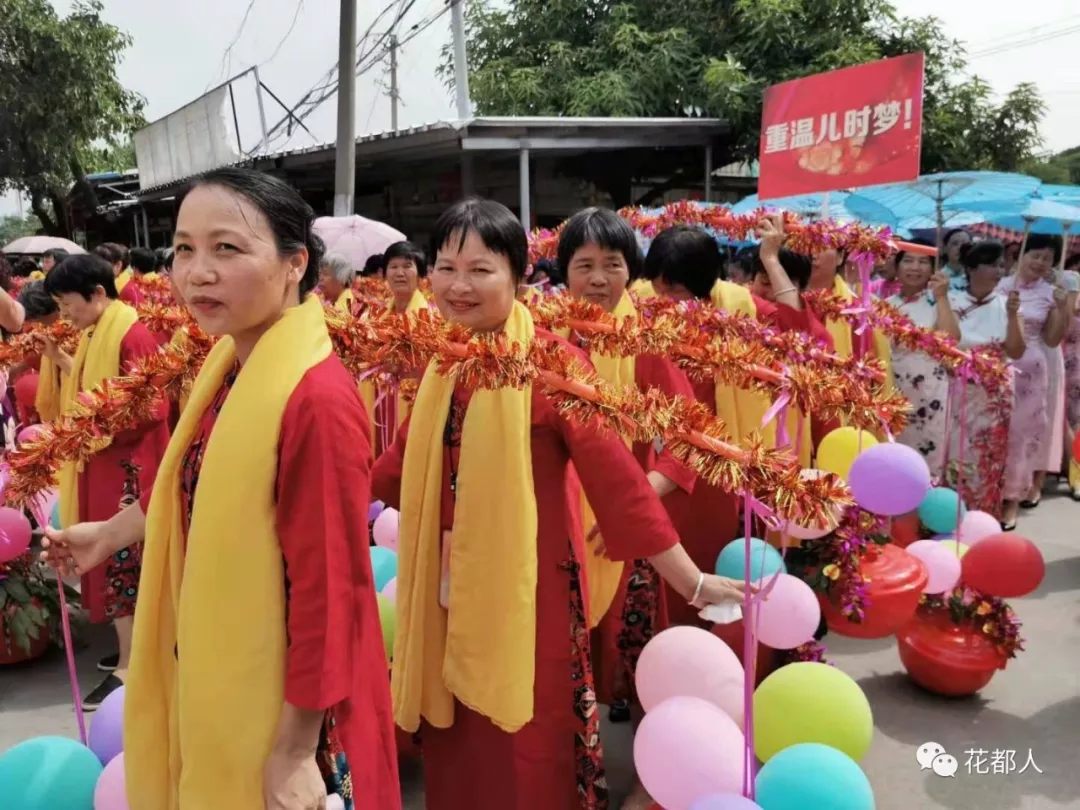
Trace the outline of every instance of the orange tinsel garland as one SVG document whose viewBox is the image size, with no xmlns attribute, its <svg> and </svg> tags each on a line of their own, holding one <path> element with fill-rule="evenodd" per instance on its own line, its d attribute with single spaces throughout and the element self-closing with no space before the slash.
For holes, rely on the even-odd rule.
<svg viewBox="0 0 1080 810">
<path fill-rule="evenodd" d="M 55 474 L 64 462 L 84 460 L 92 455 L 99 439 L 110 436 L 146 421 L 164 398 L 175 398 L 192 382 L 213 342 L 193 324 L 188 327 L 188 339 L 183 346 L 167 347 L 157 354 L 142 359 L 131 375 L 109 379 L 91 391 L 81 394 L 75 410 L 42 427 L 33 440 L 24 443 L 6 458 L 12 474 L 4 491 L 5 503 L 17 506 L 28 504 L 34 495 L 56 483 Z"/>
<path fill-rule="evenodd" d="M 904 429 L 908 404 L 901 395 L 887 393 L 880 383 L 883 373 L 872 366 L 861 366 L 829 355 L 806 336 L 779 331 L 746 316 L 726 314 L 712 307 L 685 307 L 662 301 L 639 303 L 639 319 L 620 323 L 595 304 L 559 295 L 546 297 L 531 306 L 535 319 L 549 329 L 570 328 L 584 337 L 588 350 L 614 356 L 649 354 L 670 356 L 696 379 L 714 379 L 737 388 L 758 391 L 774 399 L 787 394 L 802 412 L 839 419 L 868 430 L 877 430 L 884 421 L 893 432 Z"/>
<path fill-rule="evenodd" d="M 35 323 L 27 326 L 24 331 L 13 336 L 8 340 L 0 343 L 0 369 L 7 369 L 24 362 L 33 357 L 41 354 L 41 349 L 37 341 L 38 336 L 50 337 L 60 348 L 69 353 L 77 346 L 79 334 L 71 324 L 59 320 L 48 326 Z"/>
</svg>

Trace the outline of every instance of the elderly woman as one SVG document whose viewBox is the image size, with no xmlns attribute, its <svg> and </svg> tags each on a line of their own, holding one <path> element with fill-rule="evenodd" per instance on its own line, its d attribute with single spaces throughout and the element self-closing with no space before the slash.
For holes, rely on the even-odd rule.
<svg viewBox="0 0 1080 810">
<path fill-rule="evenodd" d="M 416 245 L 408 241 L 399 241 L 389 246 L 383 256 L 385 264 L 384 274 L 391 293 L 393 310 L 400 314 L 415 312 L 428 306 L 426 300 L 419 290 L 419 280 L 427 276 L 427 266 L 424 252 Z"/>
<path fill-rule="evenodd" d="M 408 732 L 422 727 L 427 810 L 573 810 L 603 806 L 607 797 L 589 647 L 588 615 L 581 571 L 586 552 L 578 518 L 579 496 L 566 485 L 571 462 L 593 509 L 612 560 L 646 559 L 689 602 L 702 605 L 742 598 L 742 583 L 703 573 L 684 552 L 657 496 L 630 449 L 612 432 L 567 420 L 539 386 L 470 390 L 455 372 L 444 376 L 434 360 L 424 372 L 411 416 L 375 467 L 375 495 L 401 511 L 396 637 L 393 660 L 393 694 L 396 723 Z M 527 268 L 528 238 L 514 214 L 496 202 L 473 199 L 452 206 L 437 220 L 431 242 L 436 259 L 431 286 L 437 306 L 446 318 L 477 333 L 502 336 L 510 344 L 529 345 L 536 340 L 574 355 L 587 368 L 589 358 L 552 334 L 536 329 L 526 307 L 514 299 Z"/>
<path fill-rule="evenodd" d="M 1001 494 L 1007 456 L 1021 453 L 1022 433 L 1009 431 L 1012 408 L 1011 390 L 999 397 L 991 397 L 981 385 L 969 384 L 963 397 L 956 391 L 951 402 L 951 424 L 947 431 L 950 437 L 949 464 L 945 477 L 949 485 L 959 488 L 968 507 L 999 515 L 1002 508 Z M 999 293 L 996 289 L 1005 265 L 1005 250 L 999 241 L 986 241 L 967 245 L 960 252 L 960 260 L 967 274 L 964 289 L 950 292 L 950 305 L 959 326 L 961 348 L 998 347 L 1008 359 L 1018 362 L 1025 354 L 1024 332 L 1020 315 L 1020 297 L 1018 292 Z M 1005 530 L 1015 529 L 1015 514 L 1002 523 Z"/>
<path fill-rule="evenodd" d="M 319 274 L 321 243 L 312 230 L 313 212 L 296 191 L 271 176 L 243 169 L 220 169 L 198 178 L 179 206 L 173 275 L 180 296 L 206 334 L 221 337 L 203 364 L 152 490 L 113 519 L 47 531 L 47 556 L 61 566 L 88 570 L 145 536 L 143 575 L 125 714 L 127 797 L 131 810 L 170 808 L 229 808 L 233 810 L 323 810 L 328 791 L 340 793 L 346 808 L 401 808 L 386 669 L 367 539 L 371 457 L 366 417 L 353 380 L 334 353 L 319 300 L 311 294 Z"/>
<path fill-rule="evenodd" d="M 892 347 L 892 370 L 896 387 L 911 402 L 912 412 L 907 426 L 897 440 L 916 450 L 925 458 L 933 477 L 941 479 L 945 457 L 946 409 L 950 380 L 945 369 L 926 353 L 909 351 L 901 347 Z M 954 340 L 960 338 L 960 329 L 950 304 L 948 276 L 943 272 L 934 273 L 934 257 L 901 250 L 896 256 L 897 278 L 900 288 L 897 294 L 887 299 L 888 303 L 910 319 L 917 327 L 942 331 Z"/>
<path fill-rule="evenodd" d="M 1002 279 L 997 290 L 1006 295 L 1014 290 L 1018 293 L 1026 346 L 1025 354 L 1017 363 L 1015 406 L 1010 429 L 1011 436 L 1005 483 L 1003 523 L 1009 527 L 1015 526 L 1018 507 L 1033 508 L 1038 507 L 1046 469 L 1060 469 L 1060 443 L 1057 448 L 1056 467 L 1052 455 L 1053 433 L 1050 421 L 1054 408 L 1051 392 L 1049 366 L 1055 350 L 1064 337 L 1067 326 L 1066 308 L 1068 297 L 1063 289 L 1052 286 L 1045 278 L 1060 259 L 1061 241 L 1059 237 L 1031 233 L 1019 261 L 1016 274 Z"/>
<path fill-rule="evenodd" d="M 325 301 L 340 310 L 346 312 L 351 312 L 354 299 L 354 295 L 352 287 L 355 276 L 355 271 L 349 259 L 339 254 L 329 253 L 323 257 L 319 272 L 319 287 Z"/>
</svg>

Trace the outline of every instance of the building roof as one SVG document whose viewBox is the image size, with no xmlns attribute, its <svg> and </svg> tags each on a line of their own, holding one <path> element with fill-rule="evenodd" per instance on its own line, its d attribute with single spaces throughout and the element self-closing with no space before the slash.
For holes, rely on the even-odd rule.
<svg viewBox="0 0 1080 810">
<path fill-rule="evenodd" d="M 721 119 L 689 118 L 477 117 L 464 121 L 440 121 L 400 130 L 367 134 L 356 138 L 356 159 L 358 168 L 388 161 L 405 162 L 451 157 L 466 153 L 528 150 L 537 152 L 569 154 L 600 150 L 711 145 L 728 132 L 726 124 Z M 269 169 L 277 168 L 288 169 L 333 161 L 335 143 L 325 143 L 307 147 L 254 156 L 234 164 Z M 170 196 L 192 178 L 188 177 L 165 184 L 140 190 L 139 199 L 156 199 Z"/>
</svg>

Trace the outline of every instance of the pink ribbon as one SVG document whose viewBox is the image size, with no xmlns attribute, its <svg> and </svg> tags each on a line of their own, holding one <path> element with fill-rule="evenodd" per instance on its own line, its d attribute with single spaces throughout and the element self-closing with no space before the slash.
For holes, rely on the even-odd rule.
<svg viewBox="0 0 1080 810">
<path fill-rule="evenodd" d="M 64 583 L 61 574 L 57 570 L 56 577 L 60 607 L 62 632 L 73 703 L 77 721 L 81 743 L 85 746 L 88 742 L 84 712 L 82 706 L 74 656 L 74 649 Z M 48 519 L 45 513 L 46 498 L 42 497 L 35 497 L 31 502 L 30 508 L 38 525 L 43 527 L 48 524 Z"/>
</svg>

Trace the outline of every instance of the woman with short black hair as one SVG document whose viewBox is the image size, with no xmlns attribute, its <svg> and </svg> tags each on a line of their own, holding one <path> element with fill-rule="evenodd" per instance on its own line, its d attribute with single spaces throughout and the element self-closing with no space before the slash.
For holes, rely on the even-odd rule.
<svg viewBox="0 0 1080 810">
<path fill-rule="evenodd" d="M 35 354 L 27 358 L 23 366 L 11 370 L 11 377 L 20 423 L 31 424 L 38 421 L 51 422 L 61 414 L 61 373 L 59 367 L 48 358 L 40 354 Z M 26 283 L 19 295 L 19 302 L 23 307 L 26 314 L 26 322 L 49 326 L 59 318 L 59 310 L 55 301 L 45 290 L 44 281 L 37 280 Z"/>
<path fill-rule="evenodd" d="M 419 291 L 419 280 L 427 276 L 427 264 L 423 251 L 416 245 L 408 241 L 399 241 L 389 246 L 383 255 L 383 273 L 391 292 L 393 310 L 400 314 L 417 311 L 427 307 L 427 301 Z"/>
<path fill-rule="evenodd" d="M 393 660 L 393 696 L 397 724 L 408 732 L 422 727 L 427 810 L 573 810 L 604 805 L 607 795 L 589 650 L 587 608 L 581 572 L 586 552 L 580 530 L 579 499 L 565 486 L 571 462 L 593 507 L 612 559 L 645 559 L 689 601 L 701 604 L 742 599 L 742 584 L 703 573 L 685 554 L 648 479 L 623 441 L 611 432 L 567 420 L 537 385 L 469 390 L 456 372 L 444 377 L 435 360 L 425 369 L 409 420 L 375 466 L 375 495 L 400 510 L 397 632 Z M 434 225 L 432 291 L 439 310 L 452 323 L 523 346 L 538 340 L 572 354 L 587 368 L 588 357 L 554 335 L 535 328 L 529 310 L 515 298 L 528 264 L 527 235 L 515 215 L 493 200 L 469 199 L 449 208 Z"/>
<path fill-rule="evenodd" d="M 88 570 L 146 537 L 142 585 L 125 711 L 127 794 L 131 807 L 223 808 L 254 810 L 324 808 L 328 791 L 340 794 L 347 810 L 401 808 L 383 641 L 371 571 L 367 520 L 371 463 L 367 418 L 353 380 L 333 351 L 321 303 L 314 295 L 323 246 L 312 230 L 315 214 L 294 189 L 270 175 L 229 167 L 198 177 L 178 206 L 173 277 L 183 300 L 204 332 L 219 339 L 203 364 L 151 491 L 106 523 L 82 524 L 48 534 L 49 555 Z"/>
</svg>

